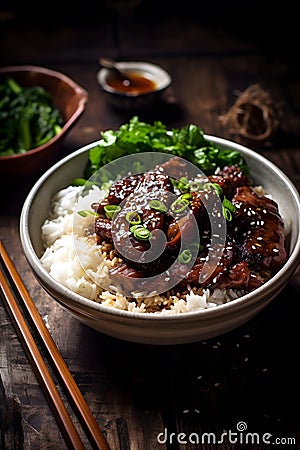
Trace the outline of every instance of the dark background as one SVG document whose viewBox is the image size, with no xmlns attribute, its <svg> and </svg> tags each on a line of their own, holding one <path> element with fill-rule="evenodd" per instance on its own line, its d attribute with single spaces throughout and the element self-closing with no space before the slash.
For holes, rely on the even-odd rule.
<svg viewBox="0 0 300 450">
<path fill-rule="evenodd" d="M 33 64 L 64 71 L 89 91 L 89 101 L 82 117 L 65 142 L 62 153 L 70 152 L 99 138 L 100 130 L 119 127 L 129 117 L 107 106 L 97 85 L 95 74 L 99 69 L 98 58 L 103 55 L 126 60 L 148 60 L 162 65 L 172 74 L 173 82 L 169 95 L 176 100 L 176 105 L 157 111 L 152 118 L 165 120 L 168 126 L 181 126 L 193 120 L 207 132 L 229 139 L 229 130 L 221 127 L 218 116 L 228 110 L 238 92 L 258 81 L 269 88 L 274 99 L 278 93 L 284 108 L 282 125 L 286 132 L 266 148 L 257 146 L 257 150 L 285 171 L 299 189 L 300 185 L 300 83 L 298 69 L 298 14 L 296 2 L 270 3 L 255 1 L 180 2 L 127 0 L 71 3 L 54 1 L 33 6 L 27 2 L 0 2 L 0 65 Z M 67 315 L 38 285 L 25 261 L 19 241 L 18 222 L 22 204 L 36 178 L 25 181 L 12 179 L 1 196 L 1 235 L 42 315 L 47 316 L 52 335 L 102 428 L 116 445 L 113 450 L 129 450 L 129 442 L 141 442 L 139 450 L 154 450 L 155 437 L 166 425 L 171 431 L 203 432 L 233 429 L 239 420 L 247 421 L 250 431 L 272 432 L 276 435 L 299 436 L 299 283 L 299 271 L 276 300 L 253 320 L 229 334 L 202 342 L 182 346 L 158 347 L 140 345 L 116 340 L 90 329 Z M 8 398 L 10 394 L 18 398 L 19 418 L 10 429 L 12 438 L 16 440 L 17 425 L 24 433 L 26 442 L 37 443 L 27 448 L 60 450 L 61 437 L 8 316 L 0 302 L 0 341 L 4 364 L 4 394 Z"/>
</svg>

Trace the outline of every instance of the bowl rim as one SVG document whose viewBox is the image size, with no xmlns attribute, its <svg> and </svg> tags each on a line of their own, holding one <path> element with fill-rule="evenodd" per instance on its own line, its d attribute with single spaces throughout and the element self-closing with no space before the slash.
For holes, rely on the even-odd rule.
<svg viewBox="0 0 300 450">
<path fill-rule="evenodd" d="M 81 86 L 64 73 L 46 67 L 33 65 L 16 65 L 12 66 L 0 67 L 0 75 L 2 74 L 16 72 L 35 72 L 47 75 L 61 80 L 70 86 L 75 91 L 79 98 L 78 107 L 71 117 L 64 124 L 60 132 L 44 144 L 20 154 L 16 154 L 0 156 L 0 160 L 6 161 L 4 160 L 20 159 L 41 151 L 58 141 L 63 135 L 76 121 L 84 111 L 88 98 L 88 92 Z"/>
<path fill-rule="evenodd" d="M 43 286 L 48 285 L 52 286 L 63 298 L 67 296 L 72 304 L 78 304 L 84 307 L 90 311 L 96 311 L 100 313 L 125 319 L 138 319 L 144 321 L 152 320 L 159 321 L 164 321 L 166 320 L 174 322 L 189 318 L 194 320 L 222 316 L 225 310 L 227 313 L 240 311 L 256 303 L 258 294 L 270 286 L 272 287 L 270 293 L 277 294 L 282 286 L 282 281 L 287 282 L 297 269 L 300 262 L 300 239 L 297 239 L 295 245 L 283 267 L 268 281 L 253 291 L 229 302 L 218 305 L 215 307 L 186 312 L 166 314 L 164 313 L 146 313 L 121 310 L 111 307 L 102 304 L 84 297 L 66 288 L 53 278 L 41 264 L 31 242 L 28 226 L 28 218 L 31 204 L 39 190 L 51 175 L 70 160 L 88 151 L 97 145 L 101 141 L 98 140 L 78 149 L 65 157 L 56 163 L 41 176 L 34 185 L 26 198 L 21 211 L 19 226 L 21 243 L 27 260 L 33 271 L 38 278 L 43 281 Z M 267 166 L 281 178 L 288 187 L 295 201 L 299 213 L 298 236 L 300 235 L 300 195 L 295 185 L 281 169 L 265 157 L 242 145 L 226 139 L 206 134 L 204 134 L 205 138 L 219 145 L 231 147 L 241 151 L 247 157 L 254 156 L 258 161 Z M 56 300 L 64 306 L 64 301 Z M 66 307 L 72 308 L 66 301 Z M 265 299 L 259 301 L 265 303 Z"/>
<path fill-rule="evenodd" d="M 153 79 L 157 82 L 157 86 L 152 90 L 148 92 L 140 93 L 122 92 L 110 86 L 107 82 L 107 77 L 110 72 L 109 69 L 102 68 L 96 73 L 96 77 L 98 82 L 102 89 L 106 92 L 120 97 L 133 98 L 149 96 L 149 95 L 161 92 L 169 87 L 172 81 L 170 74 L 163 68 L 157 64 L 149 62 L 143 61 L 118 61 L 118 66 L 123 70 L 134 70 L 141 73 L 150 72 L 153 74 Z"/>
</svg>

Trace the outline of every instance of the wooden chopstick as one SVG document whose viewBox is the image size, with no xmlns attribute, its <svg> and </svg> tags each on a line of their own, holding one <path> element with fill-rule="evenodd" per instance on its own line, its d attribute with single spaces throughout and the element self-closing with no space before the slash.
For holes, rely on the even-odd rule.
<svg viewBox="0 0 300 450">
<path fill-rule="evenodd" d="M 20 332 L 26 347 L 28 356 L 29 356 L 39 376 L 42 385 L 46 391 L 46 395 L 51 407 L 56 413 L 55 417 L 66 441 L 71 448 L 80 450 L 84 450 L 84 448 L 78 433 L 61 398 L 48 369 L 31 334 L 26 322 L 10 289 L 9 285 L 2 272 L 0 272 L 0 284 L 11 313 Z"/>
<path fill-rule="evenodd" d="M 81 423 L 87 434 L 94 448 L 105 450 L 109 450 L 109 447 L 99 427 L 77 385 L 68 368 L 26 288 L 5 248 L 3 243 L 0 239 L 0 252 L 1 258 L 8 272 L 20 295 L 20 300 L 22 305 L 28 314 L 36 331 L 47 350 L 54 366 L 77 411 Z M 40 376 L 42 384 L 46 390 L 51 403 L 58 415 L 59 422 L 66 441 L 73 449 L 84 449 L 83 445 L 76 429 L 60 396 L 49 371 L 35 342 L 28 326 L 13 295 L 8 282 L 0 270 L 0 284 L 8 306 L 13 316 L 25 344 L 25 348 Z"/>
</svg>

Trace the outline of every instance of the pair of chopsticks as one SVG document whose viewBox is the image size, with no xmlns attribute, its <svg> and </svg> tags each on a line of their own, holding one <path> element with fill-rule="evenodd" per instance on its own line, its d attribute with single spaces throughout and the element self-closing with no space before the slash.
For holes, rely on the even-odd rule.
<svg viewBox="0 0 300 450">
<path fill-rule="evenodd" d="M 69 449 L 84 450 L 84 446 L 77 430 L 59 393 L 54 381 L 33 337 L 18 303 L 18 301 L 28 316 L 39 338 L 48 352 L 51 362 L 59 375 L 60 379 L 70 398 L 77 412 L 81 424 L 86 433 L 93 448 L 104 450 L 109 450 L 109 447 L 98 425 L 58 349 L 54 341 L 36 307 L 5 248 L 3 243 L 0 239 L 0 264 L 2 268 L 0 271 L 0 286 L 7 306 L 14 320 L 16 328 L 22 339 L 22 343 L 27 354 L 44 391 L 46 397 L 53 412 L 66 443 Z"/>
</svg>

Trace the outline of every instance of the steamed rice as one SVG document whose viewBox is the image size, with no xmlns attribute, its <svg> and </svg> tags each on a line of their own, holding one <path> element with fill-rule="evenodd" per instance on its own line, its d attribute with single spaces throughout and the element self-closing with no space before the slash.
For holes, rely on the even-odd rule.
<svg viewBox="0 0 300 450">
<path fill-rule="evenodd" d="M 76 211 L 86 209 L 91 210 L 90 205 L 105 197 L 106 192 L 94 186 L 85 197 L 80 197 L 82 187 L 70 186 L 61 190 L 53 197 L 49 214 L 41 229 L 45 251 L 41 258 L 41 263 L 53 278 L 70 290 L 86 298 L 112 308 L 135 312 L 168 314 L 181 313 L 203 309 L 211 308 L 241 296 L 243 291 L 216 289 L 211 293 L 209 289 L 195 288 L 189 288 L 183 293 L 176 292 L 176 288 L 164 295 L 155 295 L 148 297 L 128 298 L 119 293 L 102 289 L 103 281 L 108 285 L 109 275 L 109 270 L 118 259 L 107 253 L 105 248 L 96 244 L 93 236 L 86 236 L 85 230 L 94 219 L 92 215 L 85 217 L 79 216 Z"/>
</svg>

